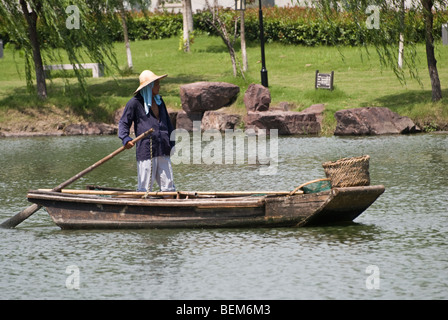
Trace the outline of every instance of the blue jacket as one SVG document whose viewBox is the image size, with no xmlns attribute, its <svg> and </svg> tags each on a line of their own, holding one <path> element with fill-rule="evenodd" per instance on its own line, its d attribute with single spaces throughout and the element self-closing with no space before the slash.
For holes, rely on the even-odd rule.
<svg viewBox="0 0 448 320">
<path fill-rule="evenodd" d="M 151 108 L 147 116 L 144 109 L 143 98 L 141 94 L 137 93 L 134 97 L 130 99 L 126 105 L 122 116 L 119 122 L 118 136 L 122 141 L 123 145 L 132 140 L 129 136 L 132 123 L 134 124 L 134 129 L 136 137 L 153 127 L 154 132 L 144 139 L 137 142 L 136 147 L 136 157 L 137 161 L 149 160 L 151 156 L 150 149 L 150 138 L 154 139 L 152 140 L 152 157 L 163 156 L 169 156 L 172 148 L 174 147 L 174 141 L 170 141 L 170 135 L 174 129 L 168 114 L 163 98 L 162 103 L 159 107 L 159 121 L 155 116 Z"/>
</svg>

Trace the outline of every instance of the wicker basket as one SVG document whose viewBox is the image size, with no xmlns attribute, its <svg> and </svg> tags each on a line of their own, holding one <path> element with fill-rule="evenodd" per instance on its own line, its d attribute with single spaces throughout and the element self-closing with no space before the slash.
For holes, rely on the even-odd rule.
<svg viewBox="0 0 448 320">
<path fill-rule="evenodd" d="M 363 186 L 367 186 L 370 184 L 369 169 L 369 162 L 370 156 L 368 155 L 359 157 L 345 158 L 335 161 L 331 161 L 323 163 L 322 165 L 324 169 L 326 176 L 331 179 L 331 183 L 332 187 L 340 187 Z"/>
</svg>

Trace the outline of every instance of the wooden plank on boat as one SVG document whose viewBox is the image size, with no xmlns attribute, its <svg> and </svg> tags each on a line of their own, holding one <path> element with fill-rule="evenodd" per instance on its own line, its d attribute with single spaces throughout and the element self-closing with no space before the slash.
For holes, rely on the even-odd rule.
<svg viewBox="0 0 448 320">
<path fill-rule="evenodd" d="M 36 199 L 62 201 L 76 203 L 91 203 L 115 205 L 129 205 L 149 207 L 195 207 L 199 206 L 208 207 L 256 207 L 264 205 L 264 197 L 216 198 L 211 199 L 207 198 L 189 199 L 152 199 L 130 198 L 110 198 L 94 196 L 65 194 L 56 192 L 31 191 L 27 194 L 29 199 Z"/>
<path fill-rule="evenodd" d="M 266 216 L 270 217 L 279 216 L 287 217 L 300 215 L 304 217 L 308 216 L 316 211 L 329 197 L 330 191 L 323 192 L 314 194 L 302 194 L 291 196 L 283 197 L 265 198 L 266 206 Z"/>
<path fill-rule="evenodd" d="M 352 221 L 358 217 L 363 212 L 383 193 L 385 189 L 383 185 L 378 185 L 376 186 L 363 186 L 355 187 L 335 188 L 331 190 L 331 197 L 325 204 L 322 209 L 306 219 L 300 226 L 309 225 L 322 225 L 330 223 Z"/>
<path fill-rule="evenodd" d="M 167 228 L 228 227 L 245 226 L 249 227 L 260 226 L 264 225 L 264 205 L 250 206 L 240 205 L 229 207 L 223 207 L 177 206 L 153 206 L 129 205 L 125 202 L 112 204 L 108 203 L 99 203 L 94 201 L 80 202 L 74 202 L 64 201 L 71 198 L 63 197 L 53 199 L 43 197 L 39 199 L 30 199 L 45 206 L 50 216 L 57 225 L 64 229 L 121 228 Z M 181 202 L 198 203 L 198 201 L 187 201 L 177 200 Z M 220 201 L 226 205 L 228 201 Z"/>
<path fill-rule="evenodd" d="M 73 194 L 82 195 L 104 195 L 117 196 L 121 195 L 126 196 L 139 196 L 141 197 L 146 195 L 151 196 L 175 196 L 179 194 L 181 195 L 198 196 L 204 195 L 217 196 L 239 196 L 262 195 L 287 195 L 291 193 L 290 191 L 223 191 L 184 191 L 164 192 L 160 191 L 152 192 L 126 191 L 114 190 L 89 190 L 67 189 L 62 189 L 61 193 Z M 52 191 L 49 189 L 39 189 L 36 191 Z M 303 191 L 299 190 L 295 193 L 298 194 L 303 193 Z"/>
</svg>

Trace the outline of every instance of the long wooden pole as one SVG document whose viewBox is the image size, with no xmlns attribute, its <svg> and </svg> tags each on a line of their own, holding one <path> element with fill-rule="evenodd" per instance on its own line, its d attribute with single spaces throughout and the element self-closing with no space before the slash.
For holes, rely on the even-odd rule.
<svg viewBox="0 0 448 320">
<path fill-rule="evenodd" d="M 101 165 L 126 149 L 123 145 L 115 151 L 110 154 L 84 170 L 67 180 L 51 190 L 51 191 L 56 192 L 60 192 L 64 188 Z M 2 228 L 13 228 L 25 220 L 42 207 L 34 203 L 20 212 L 14 216 L 4 222 L 0 226 Z M 146 137 L 153 132 L 153 129 L 150 129 L 132 140 L 135 143 L 140 140 Z"/>
</svg>

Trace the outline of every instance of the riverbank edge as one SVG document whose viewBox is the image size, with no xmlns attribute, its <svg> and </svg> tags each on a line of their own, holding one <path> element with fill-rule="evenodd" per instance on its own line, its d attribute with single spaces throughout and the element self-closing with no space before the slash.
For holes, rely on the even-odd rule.
<svg viewBox="0 0 448 320">
<path fill-rule="evenodd" d="M 112 135 L 117 134 L 118 126 L 115 119 L 108 122 L 98 122 L 90 121 L 82 117 L 76 116 L 62 112 L 42 112 L 42 110 L 31 110 L 28 108 L 26 113 L 10 110 L 7 117 L 0 115 L 0 138 L 36 137 L 49 136 L 64 136 L 87 135 Z M 423 133 L 448 133 L 448 119 L 414 119 L 409 117 L 415 124 L 420 127 Z M 336 122 L 331 120 L 326 121 L 325 117 L 329 117 L 334 120 L 334 112 L 324 113 L 323 126 L 321 133 L 317 136 L 332 136 L 335 130 Z M 74 126 L 80 128 L 79 130 L 67 130 L 67 128 Z M 170 110 L 175 112 L 179 110 Z"/>
</svg>

